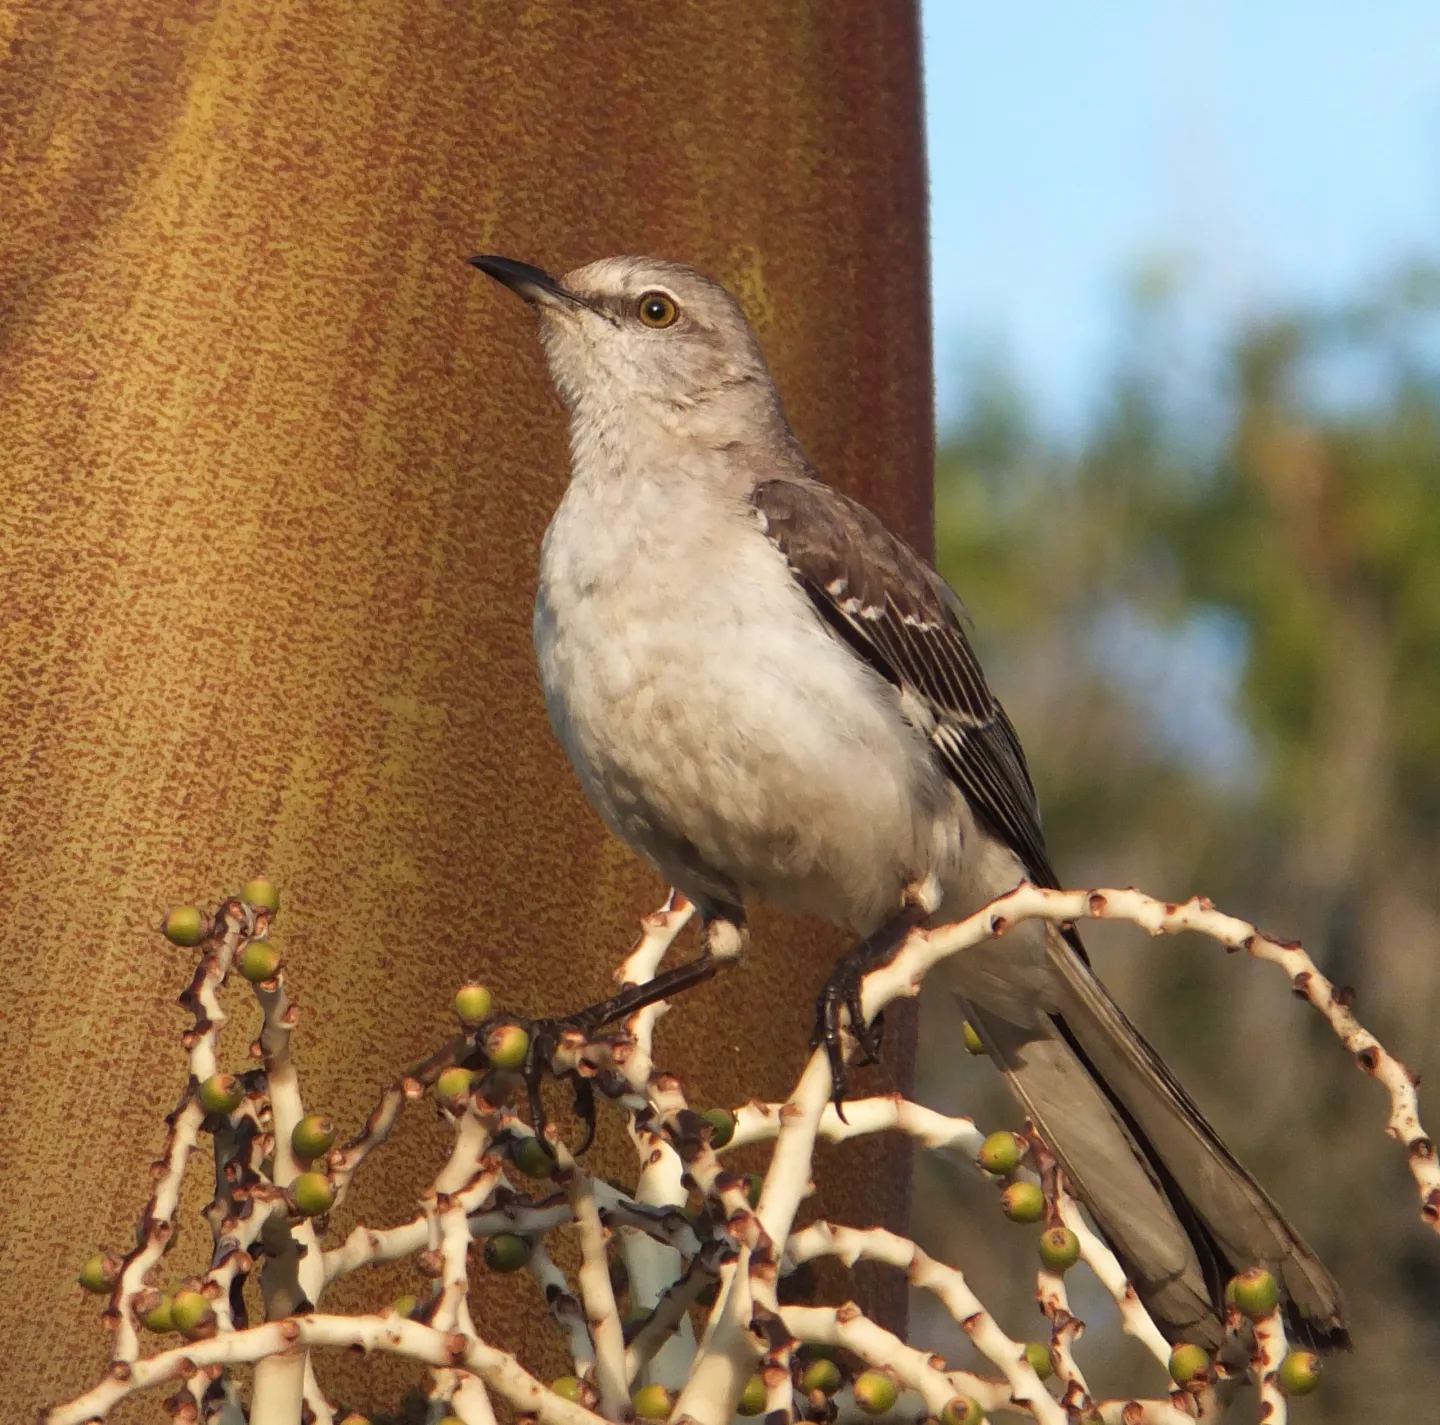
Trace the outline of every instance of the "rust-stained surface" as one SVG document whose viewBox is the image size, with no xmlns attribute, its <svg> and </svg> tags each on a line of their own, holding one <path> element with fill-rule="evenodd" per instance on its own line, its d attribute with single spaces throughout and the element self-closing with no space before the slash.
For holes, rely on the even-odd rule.
<svg viewBox="0 0 1440 1425">
<path fill-rule="evenodd" d="M 171 900 L 213 901 L 259 871 L 277 880 L 308 1104 L 358 1127 L 382 1077 L 441 1038 L 453 985 L 480 973 L 509 1005 L 545 1013 L 596 997 L 661 886 L 599 827 L 549 733 L 532 669 L 528 619 L 539 540 L 565 479 L 565 428 L 524 309 L 462 262 L 497 250 L 562 271 L 600 255 L 639 250 L 692 262 L 735 287 L 755 320 L 797 427 L 818 467 L 925 546 L 930 504 L 930 373 L 916 18 L 910 5 L 744 0 L 505 4 L 386 0 L 322 7 L 291 0 L 74 0 L 0 3 L 0 754 L 0 1272 L 0 1394 L 7 1419 L 91 1383 L 107 1355 L 94 1308 L 71 1283 L 78 1263 L 99 1245 L 124 1245 L 180 1083 L 178 992 L 191 960 L 152 931 Z M 833 934 L 758 917 L 753 954 L 734 976 L 700 991 L 661 1027 L 661 1052 L 700 1103 L 780 1093 L 798 1065 Z M 901 1218 L 909 1170 L 896 1144 L 871 1143 L 825 1180 L 824 1209 L 859 1225 Z M 353 1203 L 370 1221 L 396 1221 L 438 1159 L 443 1133 L 413 1109 L 398 1146 L 368 1164 Z M 559 1363 L 550 1331 L 509 1285 L 475 1300 L 483 1326 L 552 1371 Z M 319 1365 L 336 1395 L 376 1406 L 417 1370 L 347 1358 Z M 336 1305 L 374 1302 L 416 1282 L 390 1272 L 336 1292 Z M 204 1256 L 197 1183 L 174 1267 Z M 594 1160 L 609 1174 L 632 1170 L 613 1123 Z M 252 1023 L 237 992 L 229 1064 L 239 1064 Z M 900 1284 L 865 1288 L 895 1318 Z M 892 1019 L 892 1070 L 908 1068 Z"/>
</svg>

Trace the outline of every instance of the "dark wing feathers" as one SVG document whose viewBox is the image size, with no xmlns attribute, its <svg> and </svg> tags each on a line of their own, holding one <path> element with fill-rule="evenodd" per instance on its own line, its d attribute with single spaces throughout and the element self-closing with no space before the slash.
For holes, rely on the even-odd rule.
<svg viewBox="0 0 1440 1425">
<path fill-rule="evenodd" d="M 979 819 L 1020 857 L 1031 880 L 1050 887 L 1057 884 L 1043 845 L 1035 794 L 1013 726 L 989 688 L 960 622 L 964 611 L 957 597 L 929 566 L 864 507 L 817 481 L 778 478 L 760 484 L 751 497 L 764 529 L 829 627 L 890 683 L 916 697 L 934 719 L 929 735 L 937 757 Z"/>
</svg>

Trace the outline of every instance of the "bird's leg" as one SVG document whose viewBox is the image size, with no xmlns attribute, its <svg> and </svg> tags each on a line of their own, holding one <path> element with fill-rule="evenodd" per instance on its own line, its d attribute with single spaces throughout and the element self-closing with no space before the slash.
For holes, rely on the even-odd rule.
<svg viewBox="0 0 1440 1425">
<path fill-rule="evenodd" d="M 842 1009 L 865 1064 L 878 1062 L 883 1034 L 883 1014 L 877 1015 L 873 1024 L 867 1022 L 862 1005 L 863 982 L 867 974 L 892 962 L 912 930 L 923 923 L 939 905 L 935 886 L 925 883 L 907 887 L 899 913 L 837 962 L 818 996 L 811 1048 L 825 1047 L 832 1077 L 832 1099 L 842 1120 L 847 1084 L 842 1026 Z"/>
<path fill-rule="evenodd" d="M 577 1032 L 589 1038 L 602 1028 L 624 1020 L 645 1007 L 670 998 L 711 979 L 724 964 L 737 959 L 748 939 L 743 910 L 737 906 L 705 915 L 701 934 L 702 946 L 700 955 L 643 983 L 623 985 L 615 995 L 566 1016 L 522 1022 L 529 1034 L 529 1044 L 522 1069 L 534 1130 L 547 1150 L 553 1152 L 545 1136 L 546 1119 L 540 1089 L 543 1074 L 550 1069 L 564 1034 Z M 575 1095 L 575 1112 L 584 1125 L 584 1137 L 576 1153 L 583 1153 L 592 1143 L 596 1126 L 596 1105 L 591 1081 L 572 1071 L 562 1076 L 570 1081 Z"/>
</svg>

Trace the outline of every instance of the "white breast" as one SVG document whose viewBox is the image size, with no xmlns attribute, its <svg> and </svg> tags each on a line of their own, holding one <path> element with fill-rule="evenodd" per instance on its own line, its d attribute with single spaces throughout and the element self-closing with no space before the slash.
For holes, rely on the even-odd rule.
<svg viewBox="0 0 1440 1425">
<path fill-rule="evenodd" d="M 663 483 L 645 476 L 572 484 L 545 537 L 535 623 L 539 668 L 552 721 L 595 806 L 615 830 L 672 882 L 703 903 L 750 892 L 796 912 L 817 914 L 867 930 L 894 910 L 905 882 L 933 870 L 945 877 L 960 855 L 952 790 L 935 769 L 925 739 L 901 717 L 898 696 L 825 629 L 747 507 L 725 501 L 703 480 L 669 475 Z"/>
</svg>

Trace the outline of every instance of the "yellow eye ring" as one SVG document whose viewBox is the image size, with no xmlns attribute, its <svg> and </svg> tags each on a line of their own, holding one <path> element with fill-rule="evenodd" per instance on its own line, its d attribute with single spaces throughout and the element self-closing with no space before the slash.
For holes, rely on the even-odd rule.
<svg viewBox="0 0 1440 1425">
<path fill-rule="evenodd" d="M 678 306 L 670 296 L 662 291 L 646 291 L 638 300 L 636 311 L 641 323 L 653 329 L 662 329 L 673 325 L 679 315 Z"/>
</svg>

